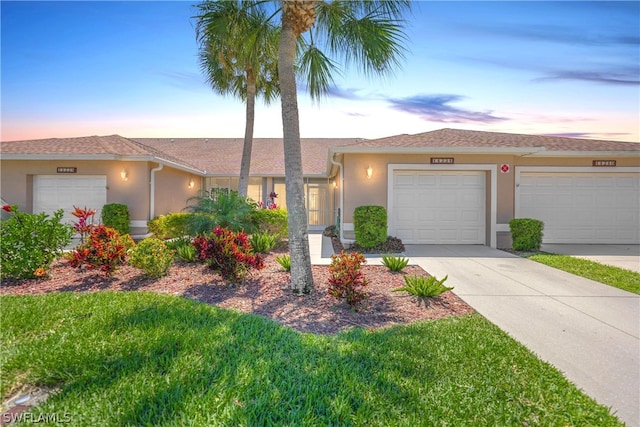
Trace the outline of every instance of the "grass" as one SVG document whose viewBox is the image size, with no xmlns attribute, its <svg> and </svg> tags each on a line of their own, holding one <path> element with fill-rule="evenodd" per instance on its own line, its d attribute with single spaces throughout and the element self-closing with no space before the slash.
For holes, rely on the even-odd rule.
<svg viewBox="0 0 640 427">
<path fill-rule="evenodd" d="M 610 426 L 622 424 L 605 409 L 568 382 L 556 369 L 542 361 L 478 314 L 371 331 L 357 328 L 332 337 L 302 334 L 259 316 L 242 314 L 178 297 L 141 292 L 59 293 L 36 296 L 1 296 L 0 362 L 2 367 L 0 392 L 4 398 L 23 384 L 57 386 L 61 391 L 33 410 L 34 414 L 70 414 L 72 425 L 178 425 L 182 426 L 253 425 L 456 425 L 587 425 Z"/>
<path fill-rule="evenodd" d="M 573 274 L 628 291 L 636 294 L 640 294 L 640 273 L 579 258 L 566 255 L 550 254 L 542 254 L 538 253 L 526 257 L 532 260 Z"/>
</svg>

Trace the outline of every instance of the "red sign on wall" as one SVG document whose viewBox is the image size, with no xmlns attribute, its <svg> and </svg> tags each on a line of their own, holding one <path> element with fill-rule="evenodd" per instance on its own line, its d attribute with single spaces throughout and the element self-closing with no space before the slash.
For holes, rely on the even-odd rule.
<svg viewBox="0 0 640 427">
<path fill-rule="evenodd" d="M 500 167 L 501 172 L 504 173 L 508 173 L 510 170 L 510 166 L 507 164 L 502 164 Z"/>
</svg>

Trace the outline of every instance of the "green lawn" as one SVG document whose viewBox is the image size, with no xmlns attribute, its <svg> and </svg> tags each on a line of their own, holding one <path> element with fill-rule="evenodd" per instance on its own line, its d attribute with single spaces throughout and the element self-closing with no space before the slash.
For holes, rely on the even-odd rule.
<svg viewBox="0 0 640 427">
<path fill-rule="evenodd" d="M 608 285 L 616 287 L 636 294 L 640 294 L 640 273 L 583 259 L 566 255 L 550 254 L 536 254 L 527 257 L 530 259 L 555 268 Z"/>
<path fill-rule="evenodd" d="M 172 296 L 138 292 L 103 292 L 90 294 L 60 293 L 37 296 L 5 296 L 0 299 L 2 318 L 0 333 L 1 390 L 4 398 L 21 384 L 58 386 L 62 391 L 34 410 L 37 414 L 70 413 L 73 425 L 175 425 L 184 426 L 247 425 L 403 425 L 407 426 L 522 425 L 621 425 L 617 419 L 563 378 L 557 370 L 539 359 L 478 314 L 374 331 L 356 329 L 333 336 L 302 334 L 261 317 L 239 313 Z"/>
</svg>

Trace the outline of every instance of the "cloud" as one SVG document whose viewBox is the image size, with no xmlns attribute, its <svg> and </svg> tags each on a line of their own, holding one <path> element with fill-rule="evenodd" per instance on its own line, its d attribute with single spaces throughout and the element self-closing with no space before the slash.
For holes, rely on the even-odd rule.
<svg viewBox="0 0 640 427">
<path fill-rule="evenodd" d="M 584 81 L 614 85 L 627 85 L 634 86 L 640 84 L 640 79 L 637 73 L 629 72 L 608 72 L 586 71 L 579 71 L 562 70 L 558 71 L 551 71 L 546 73 L 546 76 L 535 79 L 535 81 L 564 80 Z"/>
<path fill-rule="evenodd" d="M 406 98 L 388 100 L 394 109 L 416 115 L 420 116 L 423 120 L 428 121 L 446 123 L 490 123 L 508 120 L 507 118 L 500 117 L 493 115 L 491 111 L 484 112 L 467 110 L 454 107 L 448 104 L 463 100 L 463 96 L 452 94 L 440 94 L 438 95 L 418 95 Z"/>
<path fill-rule="evenodd" d="M 576 138 L 595 139 L 612 138 L 621 137 L 631 135 L 628 133 L 624 133 L 606 132 L 602 133 L 580 132 L 566 132 L 564 133 L 546 133 L 541 135 L 546 136 L 557 137 Z"/>
<path fill-rule="evenodd" d="M 192 72 L 187 72 L 168 70 L 163 71 L 158 71 L 158 74 L 162 75 L 167 81 L 169 85 L 182 89 L 193 91 L 201 92 L 203 88 L 207 88 L 206 80 L 204 76 L 198 73 Z"/>
</svg>

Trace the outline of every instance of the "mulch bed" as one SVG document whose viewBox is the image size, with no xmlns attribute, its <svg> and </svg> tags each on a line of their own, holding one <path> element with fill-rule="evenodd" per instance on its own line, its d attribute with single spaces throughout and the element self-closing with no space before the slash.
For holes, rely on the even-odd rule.
<svg viewBox="0 0 640 427">
<path fill-rule="evenodd" d="M 265 316 L 299 331 L 320 334 L 333 334 L 351 327 L 378 328 L 430 319 L 464 315 L 475 311 L 450 290 L 433 299 L 420 299 L 401 292 L 390 292 L 404 284 L 403 274 L 390 272 L 385 266 L 363 266 L 363 273 L 368 282 L 366 290 L 370 296 L 364 305 L 357 311 L 328 294 L 329 266 L 312 266 L 315 289 L 310 295 L 296 296 L 289 288 L 290 274 L 283 271 L 275 259 L 283 251 L 275 251 L 265 256 L 265 269 L 252 272 L 240 284 L 229 284 L 216 273 L 203 265 L 180 262 L 174 264 L 166 277 L 155 279 L 144 276 L 141 271 L 129 266 L 122 266 L 112 277 L 106 277 L 98 272 L 76 269 L 69 266 L 62 259 L 53 264 L 48 278 L 10 282 L 4 281 L 0 287 L 0 295 L 30 295 L 56 292 L 149 291 L 181 296 L 217 306 Z M 410 275 L 428 275 L 423 269 L 417 266 L 407 266 L 402 273 Z"/>
</svg>

